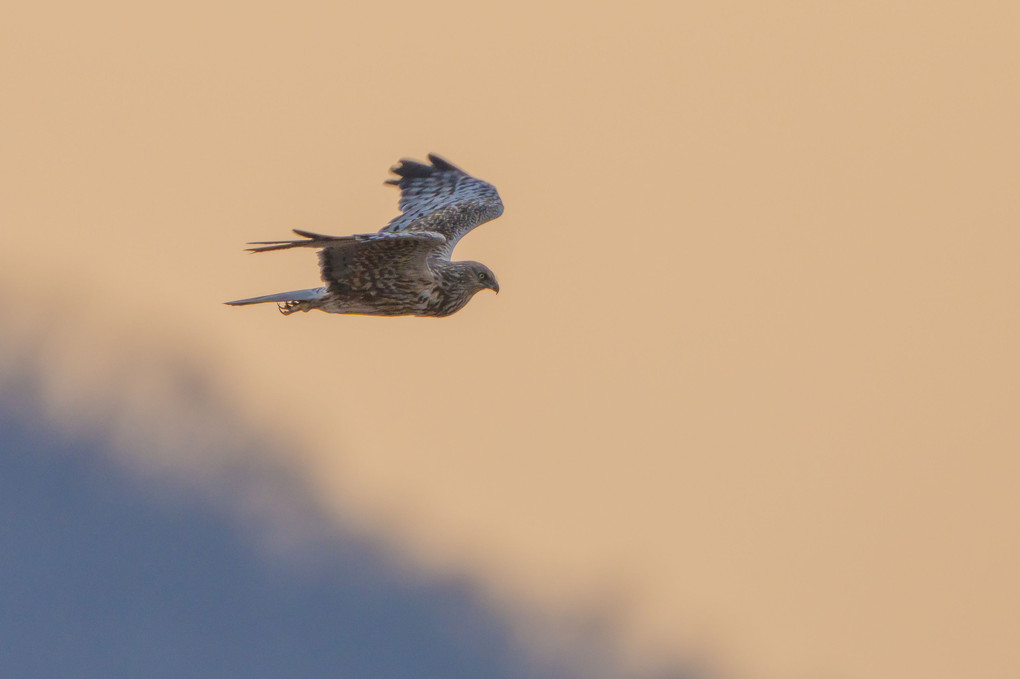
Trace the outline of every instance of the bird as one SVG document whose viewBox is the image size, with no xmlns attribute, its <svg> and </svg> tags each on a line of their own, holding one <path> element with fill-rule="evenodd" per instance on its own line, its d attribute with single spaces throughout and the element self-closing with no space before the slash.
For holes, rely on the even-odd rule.
<svg viewBox="0 0 1020 679">
<path fill-rule="evenodd" d="M 428 164 L 403 158 L 389 170 L 395 176 L 385 182 L 400 189 L 399 208 L 401 213 L 375 233 L 333 236 L 296 229 L 292 230 L 300 239 L 250 242 L 249 252 L 258 253 L 297 248 L 316 248 L 323 286 L 231 301 L 226 305 L 237 306 L 275 302 L 283 315 L 318 310 L 329 313 L 390 316 L 446 317 L 462 309 L 478 291 L 489 289 L 498 294 L 499 285 L 491 269 L 477 261 L 450 261 L 457 242 L 474 228 L 500 216 L 505 208 L 495 186 L 472 176 L 435 153 L 429 153 Z"/>
</svg>

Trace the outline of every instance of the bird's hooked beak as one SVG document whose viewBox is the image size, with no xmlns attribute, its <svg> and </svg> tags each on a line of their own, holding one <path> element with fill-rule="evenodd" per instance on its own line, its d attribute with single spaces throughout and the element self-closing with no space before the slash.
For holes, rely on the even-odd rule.
<svg viewBox="0 0 1020 679">
<path fill-rule="evenodd" d="M 497 294 L 499 293 L 499 284 L 494 279 L 492 285 L 491 289 Z"/>
</svg>

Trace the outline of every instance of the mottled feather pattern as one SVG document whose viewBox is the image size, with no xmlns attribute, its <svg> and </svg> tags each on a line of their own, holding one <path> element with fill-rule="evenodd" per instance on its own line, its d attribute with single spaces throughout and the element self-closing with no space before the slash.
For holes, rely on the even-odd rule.
<svg viewBox="0 0 1020 679">
<path fill-rule="evenodd" d="M 500 290 L 495 277 L 485 264 L 467 261 L 450 262 L 450 257 L 457 241 L 472 229 L 503 214 L 503 206 L 496 189 L 491 185 L 474 177 L 434 154 L 429 154 L 430 165 L 404 159 L 390 170 L 399 177 L 388 181 L 401 189 L 399 205 L 402 214 L 376 233 L 345 236 L 332 236 L 297 230 L 298 240 L 252 242 L 251 252 L 265 252 L 295 248 L 318 248 L 321 277 L 326 287 L 251 298 L 227 303 L 236 305 L 276 301 L 284 314 L 317 309 L 332 313 L 382 315 L 446 316 L 462 308 L 481 289 Z"/>
<path fill-rule="evenodd" d="M 331 292 L 346 294 L 353 292 L 386 294 L 413 292 L 432 279 L 433 275 L 428 264 L 428 259 L 438 245 L 446 241 L 436 234 L 376 234 L 358 239 L 353 247 L 326 247 L 319 251 L 321 277 Z"/>
<path fill-rule="evenodd" d="M 401 189 L 399 205 L 402 213 L 383 228 L 383 232 L 433 231 L 445 235 L 451 252 L 461 237 L 474 228 L 501 215 L 503 211 L 503 204 L 494 186 L 469 175 L 462 170 L 435 155 L 429 154 L 432 166 L 406 159 L 390 170 L 400 178 L 387 180 Z"/>
</svg>

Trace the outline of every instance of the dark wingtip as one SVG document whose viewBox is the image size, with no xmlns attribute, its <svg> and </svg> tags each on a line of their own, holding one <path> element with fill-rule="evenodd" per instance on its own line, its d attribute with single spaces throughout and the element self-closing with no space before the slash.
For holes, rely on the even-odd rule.
<svg viewBox="0 0 1020 679">
<path fill-rule="evenodd" d="M 401 178 L 426 178 L 437 172 L 446 172 L 450 171 L 464 173 L 461 169 L 434 153 L 429 153 L 427 157 L 431 165 L 426 164 L 410 159 L 401 159 L 398 163 L 390 168 L 390 172 L 397 175 Z M 400 179 L 388 179 L 385 183 L 400 185 Z"/>
<path fill-rule="evenodd" d="M 267 252 L 291 248 L 294 247 L 295 241 L 268 241 L 264 242 L 249 242 L 248 245 L 262 246 L 258 247 L 246 248 L 247 252 L 252 253 Z"/>
<path fill-rule="evenodd" d="M 314 240 L 331 239 L 336 237 L 331 236 L 308 231 L 297 229 L 292 229 L 292 232 L 299 236 L 309 239 Z"/>
<path fill-rule="evenodd" d="M 402 178 L 419 177 L 427 177 L 433 172 L 433 168 L 420 162 L 408 159 L 401 159 L 398 164 L 391 167 L 390 172 L 397 175 Z M 398 182 L 400 180 L 389 180 Z"/>
<path fill-rule="evenodd" d="M 452 171 L 463 172 L 462 170 L 437 154 L 433 153 L 429 153 L 427 157 L 434 167 L 443 171 Z"/>
</svg>

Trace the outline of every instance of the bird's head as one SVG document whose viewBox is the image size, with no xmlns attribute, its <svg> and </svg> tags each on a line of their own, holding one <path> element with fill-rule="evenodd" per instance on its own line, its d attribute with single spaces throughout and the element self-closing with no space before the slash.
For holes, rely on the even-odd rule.
<svg viewBox="0 0 1020 679">
<path fill-rule="evenodd" d="M 492 271 L 485 265 L 481 263 L 472 261 L 462 262 L 462 271 L 466 284 L 475 292 L 485 289 L 491 289 L 498 294 L 499 290 L 499 285 Z"/>
</svg>

